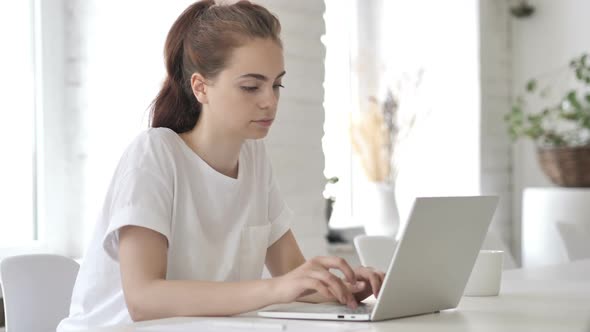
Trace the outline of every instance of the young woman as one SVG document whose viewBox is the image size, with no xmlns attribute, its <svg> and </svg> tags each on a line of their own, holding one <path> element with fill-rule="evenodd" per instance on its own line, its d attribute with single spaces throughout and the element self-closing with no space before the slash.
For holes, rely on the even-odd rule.
<svg viewBox="0 0 590 332">
<path fill-rule="evenodd" d="M 229 5 L 218 5 L 213 1 L 200 1 L 187 8 L 172 26 L 165 45 L 167 78 L 153 105 L 150 129 L 138 136 L 125 152 L 113 177 L 93 239 L 80 270 L 73 292 L 69 317 L 62 321 L 58 330 L 63 331 L 175 316 L 206 316 L 231 315 L 255 310 L 271 304 L 295 301 L 317 302 L 336 301 L 353 307 L 371 294 L 377 295 L 385 274 L 363 267 L 353 269 L 340 257 L 321 257 L 305 260 L 290 229 L 291 212 L 280 195 L 262 139 L 266 136 L 276 115 L 282 79 L 285 73 L 279 21 L 263 7 L 244 1 Z M 264 263 L 273 276 L 269 279 L 260 280 Z M 336 277 L 329 269 L 340 270 L 344 278 Z"/>
</svg>

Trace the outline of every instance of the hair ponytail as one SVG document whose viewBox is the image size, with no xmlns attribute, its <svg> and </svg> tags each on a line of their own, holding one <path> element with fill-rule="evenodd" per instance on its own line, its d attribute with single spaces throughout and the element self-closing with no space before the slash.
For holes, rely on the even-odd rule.
<svg viewBox="0 0 590 332">
<path fill-rule="evenodd" d="M 151 105 L 150 127 L 167 127 L 178 133 L 190 131 L 197 123 L 202 107 L 193 94 L 190 81 L 191 75 L 196 71 L 206 78 L 212 79 L 224 68 L 233 49 L 241 45 L 245 39 L 239 37 L 262 38 L 271 38 L 279 43 L 280 24 L 277 18 L 260 5 L 253 4 L 248 1 L 240 1 L 232 5 L 216 5 L 214 0 L 203 0 L 195 3 L 188 7 L 176 20 L 169 31 L 165 44 L 164 55 L 167 75 L 161 89 Z"/>
<path fill-rule="evenodd" d="M 151 127 L 167 127 L 178 133 L 186 132 L 192 129 L 198 120 L 202 105 L 197 101 L 196 97 L 192 94 L 190 82 L 190 77 L 184 77 L 184 49 L 185 39 L 193 23 L 198 16 L 209 7 L 214 4 L 213 0 L 196 2 L 186 9 L 173 24 L 167 36 L 164 53 L 167 76 L 160 91 L 152 104 L 151 117 Z"/>
</svg>

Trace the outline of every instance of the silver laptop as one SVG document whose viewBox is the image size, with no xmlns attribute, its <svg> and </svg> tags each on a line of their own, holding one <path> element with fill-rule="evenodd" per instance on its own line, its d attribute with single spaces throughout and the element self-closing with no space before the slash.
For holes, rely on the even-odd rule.
<svg viewBox="0 0 590 332">
<path fill-rule="evenodd" d="M 339 304 L 295 304 L 259 311 L 258 315 L 263 317 L 303 319 L 371 321 L 376 321 L 437 312 L 442 310 L 456 308 L 461 298 L 498 203 L 498 196 L 475 196 L 473 197 L 422 197 L 415 200 L 406 228 L 389 265 L 380 295 L 374 305 L 362 304 L 354 310 Z"/>
</svg>

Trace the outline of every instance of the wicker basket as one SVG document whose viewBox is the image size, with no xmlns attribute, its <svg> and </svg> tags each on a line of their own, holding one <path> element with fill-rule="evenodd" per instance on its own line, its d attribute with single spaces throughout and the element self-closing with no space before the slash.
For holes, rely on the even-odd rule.
<svg viewBox="0 0 590 332">
<path fill-rule="evenodd" d="M 538 158 L 542 169 L 555 185 L 567 187 L 590 187 L 590 146 L 585 146 L 581 147 L 538 148 Z"/>
</svg>

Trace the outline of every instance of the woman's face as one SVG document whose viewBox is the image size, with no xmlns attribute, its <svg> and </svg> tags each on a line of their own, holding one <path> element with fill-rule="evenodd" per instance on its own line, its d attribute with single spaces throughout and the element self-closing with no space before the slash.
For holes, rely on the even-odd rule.
<svg viewBox="0 0 590 332">
<path fill-rule="evenodd" d="M 226 68 L 211 82 L 206 85 L 207 100 L 204 111 L 216 130 L 239 139 L 258 139 L 266 136 L 276 116 L 278 103 L 283 75 L 285 74 L 282 48 L 273 39 L 257 39 L 249 40 L 245 45 L 234 50 Z"/>
</svg>

